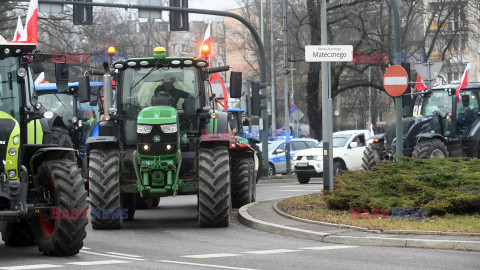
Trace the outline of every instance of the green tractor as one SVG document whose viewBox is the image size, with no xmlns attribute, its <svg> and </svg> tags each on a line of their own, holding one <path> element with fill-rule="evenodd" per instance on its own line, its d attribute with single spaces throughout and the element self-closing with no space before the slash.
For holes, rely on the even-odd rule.
<svg viewBox="0 0 480 270">
<path fill-rule="evenodd" d="M 35 44 L 4 43 L 0 43 L 0 162 L 0 229 L 3 241 L 9 246 L 18 246 L 38 244 L 39 251 L 47 255 L 60 256 L 76 255 L 83 246 L 83 240 L 86 236 L 86 227 L 88 220 L 86 215 L 87 207 L 86 193 L 81 175 L 81 171 L 74 160 L 75 150 L 70 148 L 72 144 L 66 131 L 62 119 L 45 109 L 37 100 L 34 89 L 33 74 L 43 70 L 43 62 L 50 56 L 37 53 Z M 56 70 L 57 78 L 62 79 L 68 74 L 68 67 L 59 63 Z"/>
<path fill-rule="evenodd" d="M 238 207 L 254 200 L 254 151 L 250 148 L 236 149 L 236 141 L 229 128 L 228 113 L 220 111 L 218 101 L 213 94 L 209 81 L 210 74 L 229 70 L 229 66 L 210 68 L 208 62 L 202 58 L 180 57 L 166 57 L 165 48 L 159 47 L 155 49 L 153 57 L 128 59 L 117 61 L 111 65 L 116 69 L 115 79 L 118 83 L 114 95 L 110 84 L 111 78 L 109 64 L 104 64 L 103 117 L 99 124 L 98 136 L 87 138 L 89 166 L 90 200 L 92 215 L 91 223 L 94 229 L 110 229 L 122 227 L 124 219 L 130 220 L 134 218 L 136 197 L 149 198 L 194 194 L 198 196 L 198 222 L 203 227 L 228 227 L 232 203 Z M 241 73 L 232 71 L 230 85 L 230 97 L 239 98 L 241 94 Z M 238 177 L 232 172 L 237 172 L 239 167 L 248 172 Z M 110 208 L 110 212 L 97 213 L 96 209 Z M 232 186 L 237 192 L 231 192 Z M 117 215 L 118 211 L 126 215 Z"/>
<path fill-rule="evenodd" d="M 479 114 L 480 83 L 471 83 L 460 91 L 462 98 L 457 101 L 455 91 L 458 85 L 442 85 L 418 94 L 422 98 L 417 98 L 417 103 L 414 112 L 415 117 L 408 117 L 403 119 L 403 152 L 405 156 L 422 159 L 434 157 L 480 157 L 480 119 Z M 362 166 L 364 170 L 372 170 L 384 160 L 394 160 L 396 147 L 396 127 L 393 123 L 387 130 L 385 134 L 374 136 L 373 141 L 364 151 Z"/>
</svg>

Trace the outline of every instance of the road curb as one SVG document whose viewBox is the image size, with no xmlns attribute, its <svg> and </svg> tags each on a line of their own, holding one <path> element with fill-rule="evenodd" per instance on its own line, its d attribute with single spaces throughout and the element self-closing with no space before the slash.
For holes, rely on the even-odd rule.
<svg viewBox="0 0 480 270">
<path fill-rule="evenodd" d="M 428 235 L 459 236 L 471 236 L 476 237 L 480 236 L 480 233 L 475 233 L 453 232 L 431 231 L 423 231 L 401 230 L 385 230 L 383 231 L 379 230 L 375 230 L 357 226 L 344 224 L 340 224 L 318 221 L 311 220 L 298 217 L 289 214 L 284 212 L 277 206 L 278 202 L 273 205 L 275 212 L 284 217 L 306 223 L 322 225 L 336 227 L 340 228 L 351 229 L 366 232 L 380 234 L 405 235 Z"/>
<path fill-rule="evenodd" d="M 452 250 L 473 251 L 480 252 L 480 241 L 463 241 L 447 240 L 425 239 L 396 238 L 363 236 L 346 236 L 336 235 L 320 232 L 300 229 L 260 220 L 250 215 L 248 209 L 253 206 L 266 202 L 255 202 L 246 205 L 240 208 L 238 214 L 238 219 L 242 224 L 251 228 L 267 232 L 284 236 L 313 240 L 321 242 L 352 245 L 369 246 L 400 247 L 416 248 L 437 249 Z"/>
</svg>

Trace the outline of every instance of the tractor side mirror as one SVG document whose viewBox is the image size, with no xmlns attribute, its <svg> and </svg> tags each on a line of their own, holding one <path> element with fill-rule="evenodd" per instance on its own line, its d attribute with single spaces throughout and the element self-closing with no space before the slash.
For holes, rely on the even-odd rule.
<svg viewBox="0 0 480 270">
<path fill-rule="evenodd" d="M 230 98 L 241 98 L 242 88 L 242 72 L 240 72 L 232 71 L 230 74 Z"/>
<path fill-rule="evenodd" d="M 68 90 L 69 69 L 67 63 L 55 63 L 55 73 L 57 89 L 58 92 L 63 92 Z"/>
<path fill-rule="evenodd" d="M 32 70 L 32 71 L 34 74 L 38 74 L 44 71 L 45 67 L 44 69 L 44 63 L 42 62 L 35 62 L 30 65 L 30 66 Z"/>
<path fill-rule="evenodd" d="M 89 77 L 87 76 L 81 76 L 79 80 L 79 90 L 77 94 L 78 99 L 80 103 L 89 102 L 90 102 L 90 91 L 91 93 Z"/>
</svg>

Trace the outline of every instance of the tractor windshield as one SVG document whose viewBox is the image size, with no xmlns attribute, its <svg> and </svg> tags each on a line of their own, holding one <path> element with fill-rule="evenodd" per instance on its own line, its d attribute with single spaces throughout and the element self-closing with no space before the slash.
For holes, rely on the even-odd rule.
<svg viewBox="0 0 480 270">
<path fill-rule="evenodd" d="M 18 121 L 20 121 L 20 107 L 19 88 L 18 90 L 19 85 L 17 82 L 17 58 L 11 57 L 0 60 L 0 110 L 12 116 Z"/>
<path fill-rule="evenodd" d="M 452 97 L 448 95 L 448 91 L 433 91 L 433 92 L 429 94 L 424 98 L 424 102 L 422 106 L 421 113 L 423 115 L 431 115 L 436 111 L 444 113 L 451 113 L 452 111 Z"/>
</svg>

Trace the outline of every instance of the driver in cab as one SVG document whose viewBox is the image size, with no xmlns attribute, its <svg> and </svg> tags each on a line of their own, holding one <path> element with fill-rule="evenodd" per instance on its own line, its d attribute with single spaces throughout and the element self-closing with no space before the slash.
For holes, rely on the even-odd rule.
<svg viewBox="0 0 480 270">
<path fill-rule="evenodd" d="M 164 105 L 171 106 L 177 109 L 177 105 L 180 99 L 186 99 L 190 97 L 190 95 L 184 91 L 179 89 L 175 88 L 173 79 L 172 81 L 164 82 L 159 86 L 155 89 L 154 94 L 151 100 L 151 106 L 157 106 Z"/>
</svg>

